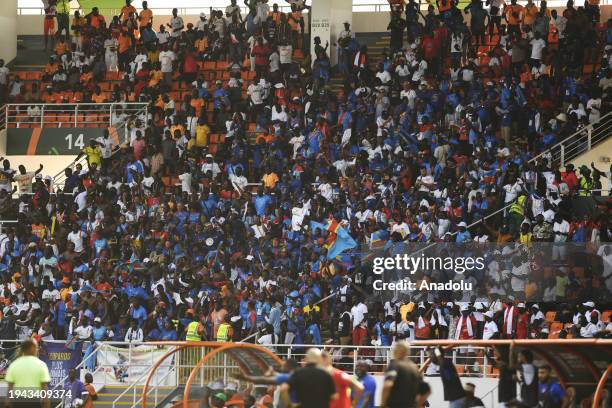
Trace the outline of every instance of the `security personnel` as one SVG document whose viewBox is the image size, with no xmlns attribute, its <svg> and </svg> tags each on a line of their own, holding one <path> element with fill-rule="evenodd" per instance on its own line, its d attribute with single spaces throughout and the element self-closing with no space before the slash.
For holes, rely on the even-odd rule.
<svg viewBox="0 0 612 408">
<path fill-rule="evenodd" d="M 527 197 L 524 195 L 520 195 L 510 207 L 509 212 L 511 234 L 515 235 L 519 232 L 520 226 L 524 219 L 524 214 Z"/>
<path fill-rule="evenodd" d="M 57 12 L 56 16 L 58 24 L 58 29 L 56 33 L 56 37 L 60 39 L 60 35 L 64 35 L 67 40 L 70 38 L 70 29 L 69 25 L 70 11 L 70 0 L 57 0 L 56 5 Z"/>
<path fill-rule="evenodd" d="M 585 166 L 581 166 L 580 171 L 581 176 L 579 180 L 579 196 L 588 196 L 593 188 L 593 181 L 590 174 L 590 170 Z"/>
<path fill-rule="evenodd" d="M 224 317 L 222 322 L 219 326 L 217 331 L 216 336 L 217 341 L 222 342 L 227 342 L 232 340 L 233 332 L 232 326 L 227 322 L 227 319 L 228 318 Z"/>
<path fill-rule="evenodd" d="M 194 342 L 201 341 L 201 337 L 203 330 L 203 325 L 195 318 L 193 309 L 187 310 L 187 316 L 191 315 L 192 320 L 187 326 L 186 331 L 186 335 L 185 340 Z"/>
</svg>

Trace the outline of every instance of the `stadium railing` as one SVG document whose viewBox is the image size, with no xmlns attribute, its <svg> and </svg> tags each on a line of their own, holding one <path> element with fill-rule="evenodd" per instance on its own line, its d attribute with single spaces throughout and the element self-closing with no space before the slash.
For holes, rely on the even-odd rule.
<svg viewBox="0 0 612 408">
<path fill-rule="evenodd" d="M 578 156 L 590 150 L 596 145 L 608 139 L 612 134 L 612 111 L 601 117 L 599 121 L 582 128 L 567 138 L 558 143 L 531 159 L 529 163 L 534 163 L 541 159 L 549 159 L 551 163 L 559 165 L 559 167 L 563 167 Z"/>
<path fill-rule="evenodd" d="M 40 103 L 9 104 L 5 105 L 3 119 L 7 128 L 95 128 L 115 127 L 127 124 L 127 119 L 148 114 L 148 104 L 135 102 L 119 102 L 117 103 L 84 103 L 50 104 Z"/>
</svg>

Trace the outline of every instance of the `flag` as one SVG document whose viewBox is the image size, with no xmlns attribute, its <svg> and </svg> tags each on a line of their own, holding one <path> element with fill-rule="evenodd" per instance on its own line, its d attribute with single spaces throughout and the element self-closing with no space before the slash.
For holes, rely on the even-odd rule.
<svg viewBox="0 0 612 408">
<path fill-rule="evenodd" d="M 356 242 L 344 228 L 335 220 L 331 219 L 327 225 L 314 221 L 310 221 L 310 227 L 313 231 L 317 229 L 324 230 L 328 232 L 327 242 L 324 246 L 328 249 L 327 259 L 334 259 L 344 251 L 350 249 L 354 248 L 358 245 Z"/>
</svg>

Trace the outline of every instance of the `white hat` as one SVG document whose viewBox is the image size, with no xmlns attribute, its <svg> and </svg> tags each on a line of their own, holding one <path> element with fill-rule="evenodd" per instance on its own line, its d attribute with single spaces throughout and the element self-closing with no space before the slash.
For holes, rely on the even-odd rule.
<svg viewBox="0 0 612 408">
<path fill-rule="evenodd" d="M 48 175 L 43 178 L 45 179 L 43 180 L 50 181 L 54 179 L 50 176 Z"/>
<path fill-rule="evenodd" d="M 607 51 L 612 50 L 612 45 L 609 44 L 605 46 L 605 51 Z"/>
<path fill-rule="evenodd" d="M 204 17 L 205 19 L 206 15 L 204 12 L 201 12 L 200 15 L 200 17 Z"/>
<path fill-rule="evenodd" d="M 146 257 L 148 258 L 144 258 L 143 261 L 143 263 L 148 263 L 150 262 L 150 258 Z"/>
<path fill-rule="evenodd" d="M 485 311 L 484 316 L 491 318 L 495 317 L 494 316 L 494 312 L 490 310 L 486 312 Z"/>
<path fill-rule="evenodd" d="M 468 306 L 464 304 L 465 305 L 461 305 L 460 307 L 460 311 L 466 311 L 468 310 Z"/>
<path fill-rule="evenodd" d="M 539 309 L 539 305 L 537 304 L 533 304 L 532 307 L 536 309 Z"/>
<path fill-rule="evenodd" d="M 467 227 L 467 224 L 463 221 L 459 223 L 458 226 L 459 227 Z"/>
<path fill-rule="evenodd" d="M 255 258 L 251 255 L 247 255 L 246 258 L 246 260 L 251 261 Z"/>
<path fill-rule="evenodd" d="M 525 308 L 525 303 L 522 303 L 522 302 L 518 304 L 517 307 L 520 308 Z"/>
<path fill-rule="evenodd" d="M 231 322 L 234 323 L 241 319 L 241 316 L 232 316 L 230 319 Z"/>
<path fill-rule="evenodd" d="M 277 89 L 279 89 L 284 88 L 284 84 L 280 82 L 278 83 L 277 83 L 273 86 Z"/>
<path fill-rule="evenodd" d="M 593 308 L 595 307 L 595 305 L 593 301 L 587 301 L 589 302 L 585 302 L 584 301 L 583 306 Z"/>
<path fill-rule="evenodd" d="M 556 119 L 560 121 L 565 122 L 567 121 L 567 115 L 565 113 L 561 113 L 556 116 Z"/>
<path fill-rule="evenodd" d="M 94 319 L 94 323 L 101 322 L 101 318 L 99 317 L 95 317 Z"/>
<path fill-rule="evenodd" d="M 445 305 L 449 307 L 454 307 L 454 303 L 453 302 L 449 302 Z"/>
<path fill-rule="evenodd" d="M 204 157 L 209 158 L 213 158 L 213 155 L 209 153 Z"/>
</svg>

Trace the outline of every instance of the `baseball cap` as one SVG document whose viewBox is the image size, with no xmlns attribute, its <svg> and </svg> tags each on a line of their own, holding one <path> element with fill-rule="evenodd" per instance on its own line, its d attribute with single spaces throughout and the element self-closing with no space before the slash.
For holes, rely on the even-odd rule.
<svg viewBox="0 0 612 408">
<path fill-rule="evenodd" d="M 214 397 L 221 400 L 225 402 L 227 401 L 227 397 L 225 393 L 221 392 L 214 394 Z"/>
</svg>

